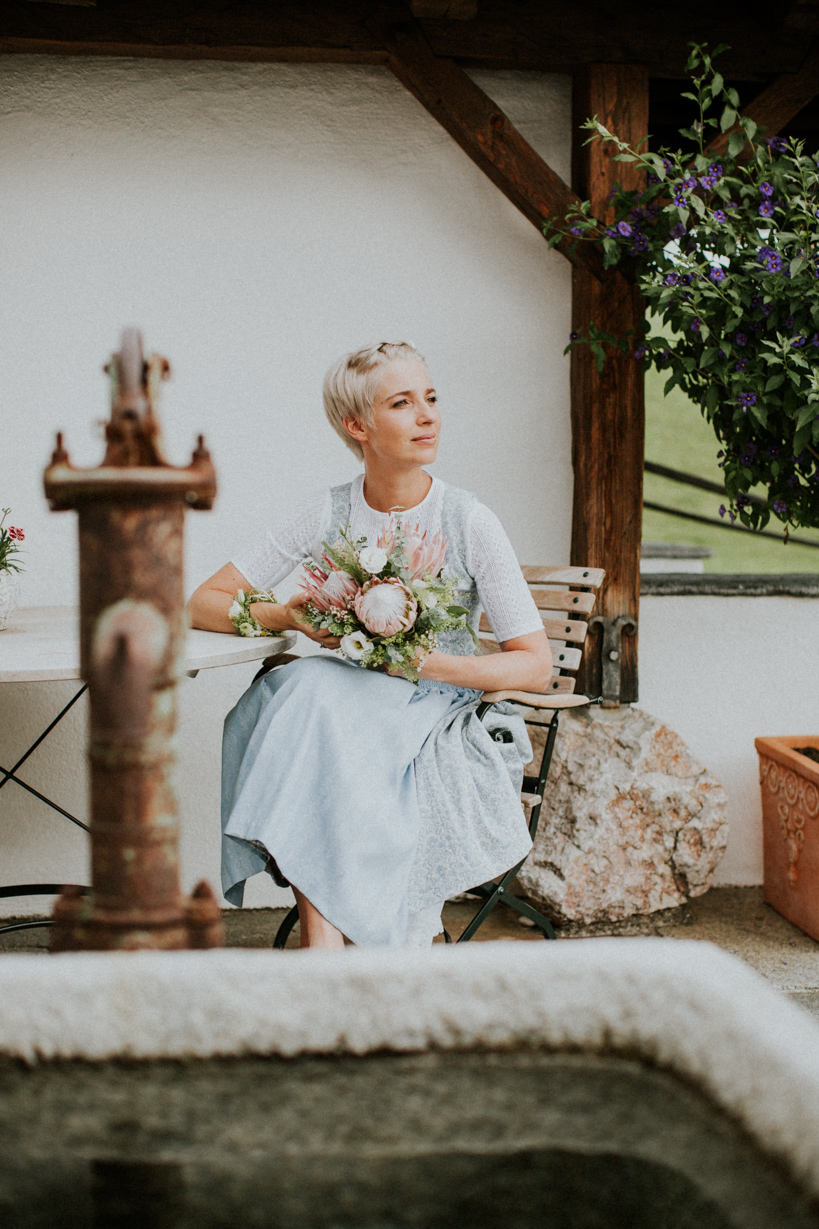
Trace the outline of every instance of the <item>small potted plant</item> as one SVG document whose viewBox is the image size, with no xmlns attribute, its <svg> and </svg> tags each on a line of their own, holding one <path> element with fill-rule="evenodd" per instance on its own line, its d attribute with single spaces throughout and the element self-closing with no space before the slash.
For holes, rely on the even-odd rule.
<svg viewBox="0 0 819 1229">
<path fill-rule="evenodd" d="M 19 597 L 19 574 L 22 569 L 18 557 L 21 552 L 19 544 L 25 537 L 24 531 L 18 527 L 10 525 L 6 527 L 5 522 L 10 513 L 10 508 L 3 508 L 0 520 L 0 630 L 6 629 L 17 605 Z"/>
</svg>

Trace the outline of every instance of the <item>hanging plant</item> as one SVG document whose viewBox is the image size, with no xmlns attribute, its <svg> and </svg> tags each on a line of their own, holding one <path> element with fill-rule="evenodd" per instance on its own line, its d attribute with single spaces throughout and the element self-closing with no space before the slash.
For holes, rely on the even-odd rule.
<svg viewBox="0 0 819 1229">
<path fill-rule="evenodd" d="M 763 141 L 753 120 L 739 116 L 739 98 L 711 63 L 724 46 L 709 54 L 703 45 L 694 44 L 685 70 L 692 76 L 692 91 L 682 95 L 696 105 L 698 114 L 691 127 L 679 131 L 690 147 L 674 151 L 631 148 L 594 118 L 582 125 L 596 138 L 618 147 L 613 160 L 638 164 L 648 175 L 643 192 L 615 189 L 610 196 L 612 215 L 605 221 L 593 217 L 588 200 L 569 212 L 562 228 L 545 227 L 551 247 L 564 236 L 601 245 L 605 266 L 628 265 L 664 333 L 626 340 L 605 334 L 591 324 L 583 335 L 573 335 L 569 346 L 589 345 L 601 369 L 609 346 L 632 348 L 634 359 L 668 374 L 665 393 L 678 386 L 699 405 L 722 446 L 717 454 L 729 499 L 719 512 L 754 528 L 763 528 L 773 515 L 787 527 L 819 527 L 819 166 L 804 151 L 804 143 L 779 137 Z M 709 156 L 708 143 L 717 133 L 731 130 L 726 154 Z M 748 493 L 756 483 L 767 488 L 764 499 Z"/>
</svg>

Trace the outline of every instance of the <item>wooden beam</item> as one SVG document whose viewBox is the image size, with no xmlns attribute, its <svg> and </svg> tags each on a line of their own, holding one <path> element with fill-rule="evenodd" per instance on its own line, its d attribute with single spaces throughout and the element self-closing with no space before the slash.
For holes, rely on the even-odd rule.
<svg viewBox="0 0 819 1229">
<path fill-rule="evenodd" d="M 746 107 L 742 109 L 744 115 L 764 127 L 766 137 L 771 137 L 779 133 L 788 126 L 804 107 L 819 95 L 819 42 L 810 50 L 798 72 L 780 75 Z M 708 146 L 709 153 L 718 156 L 726 151 L 730 134 L 738 129 L 738 125 L 715 138 Z"/>
<path fill-rule="evenodd" d="M 605 568 L 606 576 L 595 610 L 611 620 L 623 614 L 637 620 L 639 611 L 644 431 L 643 370 L 630 354 L 609 353 L 603 372 L 598 372 L 586 346 L 571 351 L 571 408 L 574 481 L 571 564 Z M 629 164 L 612 162 L 612 148 L 599 141 L 587 146 L 579 126 L 586 117 L 596 114 L 607 128 L 635 146 L 648 131 L 648 77 L 645 68 L 596 63 L 575 75 L 573 107 L 573 187 L 592 202 L 592 210 L 599 219 L 610 220 L 609 192 L 616 180 L 626 189 L 642 187 L 640 173 Z M 577 267 L 573 271 L 573 329 L 581 333 L 592 321 L 601 329 L 620 336 L 630 329 L 640 338 L 645 306 L 636 288 L 621 277 L 608 275 L 602 283 Z M 622 636 L 620 702 L 632 702 L 638 699 L 637 636 Z M 589 638 L 579 689 L 590 695 L 602 694 L 601 639 L 599 632 Z"/>
<path fill-rule="evenodd" d="M 472 20 L 477 16 L 478 5 L 477 0 L 411 0 L 411 9 L 414 17 L 425 19 Z"/>
<path fill-rule="evenodd" d="M 454 61 L 435 57 L 416 22 L 410 18 L 396 22 L 389 12 L 366 24 L 378 36 L 390 54 L 386 64 L 401 82 L 445 129 L 470 158 L 541 233 L 544 221 L 550 217 L 562 222 L 571 204 L 578 202 L 577 196 L 524 139 L 505 114 Z M 596 279 L 604 276 L 602 258 L 597 248 L 589 244 L 576 244 L 563 240 L 557 247 L 575 266 L 584 270 Z"/>
</svg>

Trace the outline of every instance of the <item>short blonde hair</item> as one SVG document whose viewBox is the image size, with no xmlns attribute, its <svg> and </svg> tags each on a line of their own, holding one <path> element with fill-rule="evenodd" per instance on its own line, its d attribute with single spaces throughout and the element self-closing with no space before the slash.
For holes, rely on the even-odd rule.
<svg viewBox="0 0 819 1229">
<path fill-rule="evenodd" d="M 380 368 L 397 359 L 415 358 L 425 364 L 425 359 L 410 342 L 383 342 L 367 346 L 343 356 L 332 365 L 326 374 L 323 387 L 323 402 L 326 415 L 332 427 L 359 460 L 363 460 L 363 452 L 359 443 L 349 434 L 344 425 L 344 418 L 353 419 L 365 426 L 371 424 L 374 400 L 380 381 Z"/>
</svg>

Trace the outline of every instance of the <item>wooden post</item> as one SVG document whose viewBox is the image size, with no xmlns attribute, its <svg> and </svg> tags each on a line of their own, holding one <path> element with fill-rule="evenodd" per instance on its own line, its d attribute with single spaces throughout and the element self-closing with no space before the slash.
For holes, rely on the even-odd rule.
<svg viewBox="0 0 819 1229">
<path fill-rule="evenodd" d="M 592 321 L 600 329 L 619 335 L 633 329 L 628 354 L 610 353 L 600 374 L 586 346 L 573 349 L 571 364 L 571 407 L 574 484 L 571 563 L 606 568 L 606 578 L 595 610 L 610 621 L 623 616 L 638 620 L 640 584 L 639 567 L 641 534 L 644 445 L 644 372 L 632 353 L 642 338 L 644 303 L 637 289 L 614 270 L 601 281 L 574 265 L 572 329 L 581 333 Z M 603 221 L 610 213 L 609 194 L 616 181 L 626 188 L 643 186 L 632 164 L 611 161 L 614 150 L 598 141 L 585 146 L 586 132 L 578 128 L 585 119 L 595 116 L 612 132 L 634 145 L 648 133 L 648 72 L 644 67 L 592 63 L 575 74 L 573 107 L 573 189 L 592 202 L 592 213 Z M 620 702 L 627 703 L 638 699 L 637 634 L 622 636 Z M 592 696 L 602 694 L 602 628 L 590 640 L 579 688 Z"/>
</svg>

